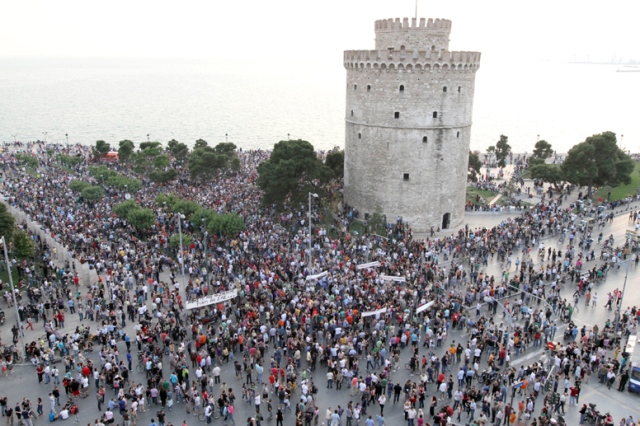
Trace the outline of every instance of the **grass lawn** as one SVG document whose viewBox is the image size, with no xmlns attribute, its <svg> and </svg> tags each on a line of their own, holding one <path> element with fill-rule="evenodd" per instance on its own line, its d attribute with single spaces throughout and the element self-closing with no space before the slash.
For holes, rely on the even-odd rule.
<svg viewBox="0 0 640 426">
<path fill-rule="evenodd" d="M 600 197 L 606 201 L 608 192 L 611 192 L 610 200 L 613 201 L 619 200 L 631 195 L 635 195 L 639 193 L 640 183 L 640 163 L 635 163 L 634 170 L 631 175 L 632 182 L 628 185 L 621 185 L 614 188 L 607 186 L 601 188 L 593 194 L 592 199 L 597 203 Z"/>
<path fill-rule="evenodd" d="M 499 193 L 487 190 L 482 190 L 475 187 L 467 186 L 466 195 L 466 201 L 469 202 L 470 200 L 473 205 L 482 204 L 476 201 L 476 196 L 479 195 L 484 198 L 484 199 L 487 204 L 494 198 L 499 194 Z"/>
<path fill-rule="evenodd" d="M 7 283 L 7 289 L 8 287 L 9 281 L 9 277 L 5 266 L 4 268 L 0 270 L 0 280 L 2 280 L 3 284 Z M 12 275 L 14 286 L 16 286 L 17 287 L 19 280 L 18 274 L 16 269 L 14 267 L 12 271 Z M 4 262 L 4 257 L 2 260 L 3 264 Z"/>
</svg>

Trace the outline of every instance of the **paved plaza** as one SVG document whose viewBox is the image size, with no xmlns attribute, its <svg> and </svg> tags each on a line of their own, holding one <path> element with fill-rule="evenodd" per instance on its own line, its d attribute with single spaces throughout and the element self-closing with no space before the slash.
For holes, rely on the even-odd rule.
<svg viewBox="0 0 640 426">
<path fill-rule="evenodd" d="M 7 396 L 11 405 L 26 397 L 35 404 L 38 397 L 43 398 L 45 414 L 49 411 L 48 396 L 54 384 L 39 384 L 34 367 L 27 365 L 14 367 L 14 374 L 0 378 L 0 396 Z M 594 377 L 585 382 L 580 397 L 580 403 L 596 402 L 599 409 L 611 411 L 615 419 L 636 414 L 640 396 L 608 389 Z M 306 372 L 319 389 L 315 401 L 320 409 L 320 424 L 326 424 L 325 411 L 346 407 L 349 401 L 357 402 L 357 398 L 346 385 L 340 390 L 327 388 L 326 369 L 321 366 L 314 372 Z M 572 319 L 580 325 L 594 326 L 614 317 L 613 313 L 604 308 L 604 304 L 593 307 L 585 307 L 581 301 L 578 311 Z M 91 383 L 89 397 L 78 401 L 80 409 L 79 419 L 82 424 L 92 424 L 101 414 L 98 410 L 95 394 L 96 389 Z M 640 306 L 640 292 L 637 287 L 638 275 L 636 267 L 632 265 L 629 270 L 629 278 L 623 306 Z M 596 289 L 602 296 L 615 289 L 622 289 L 626 269 L 620 268 L 610 272 L 605 282 Z M 186 413 L 184 404 L 176 404 L 171 412 L 167 410 L 167 420 L 176 425 L 186 421 L 189 425 L 201 423 L 195 415 Z M 613 234 L 617 241 L 622 241 L 625 231 L 631 227 L 624 210 L 614 221 L 603 230 L 605 235 Z M 383 413 L 387 425 L 400 425 L 405 424 L 402 400 L 397 404 L 387 403 Z M 411 355 L 410 349 L 404 348 L 399 368 L 391 374 L 391 380 L 400 384 L 417 379 L 404 367 Z M 543 358 L 544 349 L 531 347 L 519 356 L 514 356 L 511 362 L 513 366 L 526 365 Z M 224 364 L 222 368 L 222 380 L 239 395 L 245 376 L 236 379 L 232 364 Z M 245 425 L 247 418 L 255 414 L 253 402 L 247 403 L 237 399 L 236 406 L 235 423 Z M 492 226 L 507 217 L 502 215 L 473 215 L 469 216 L 470 226 Z M 441 356 L 452 341 L 466 343 L 469 337 L 464 330 L 453 330 L 448 337 L 446 344 L 434 351 Z M 4 306 L 8 318 L 2 329 L 3 342 L 10 341 L 10 326 L 15 320 L 15 311 Z M 137 425 L 148 425 L 161 407 L 150 404 L 146 413 L 140 413 Z M 44 334 L 42 322 L 34 325 L 34 330 L 25 330 L 25 342 L 34 341 Z M 504 269 L 495 259 L 491 259 L 485 273 L 499 277 Z M 578 425 L 579 416 L 577 407 L 567 408 L 566 419 L 570 425 Z M 71 332 L 79 323 L 79 317 L 68 313 L 64 331 Z M 432 395 L 436 394 L 435 384 L 430 384 L 427 390 L 428 395 L 424 411 L 429 422 L 429 402 Z M 364 425 L 364 419 L 370 415 L 375 421 L 380 408 L 375 404 L 368 408 L 360 423 Z M 564 249 L 565 244 L 559 244 L 556 237 L 550 237 L 544 240 L 546 246 Z M 131 381 L 145 383 L 144 373 L 135 373 L 135 357 Z M 563 290 L 563 296 L 569 299 L 575 290 L 574 285 L 566 283 Z M 295 424 L 293 414 L 286 412 L 284 424 Z M 124 342 L 118 342 L 118 348 L 122 358 L 126 352 Z M 366 362 L 361 360 L 361 376 L 373 372 L 365 369 Z M 96 351 L 88 355 L 99 366 L 99 355 Z M 129 323 L 126 327 L 128 333 L 134 337 L 134 324 Z M 597 259 L 586 263 L 585 267 L 589 268 L 602 262 Z M 466 424 L 466 414 L 462 413 L 461 421 L 454 420 L 453 424 Z M 262 401 L 261 412 L 267 418 L 266 401 Z M 452 405 L 452 401 L 438 401 L 438 408 L 443 404 Z M 269 396 L 277 407 L 277 395 L 270 394 Z M 556 340 L 561 339 L 563 329 L 561 324 Z M 115 395 L 113 390 L 107 390 L 107 399 Z M 419 356 L 428 353 L 420 345 Z M 223 424 L 223 419 L 214 419 L 213 424 Z M 453 373 L 457 372 L 460 364 L 453 364 Z M 95 330 L 97 324 L 83 321 Z M 486 366 L 486 357 L 482 358 L 481 369 Z M 498 313 L 495 322 L 503 321 L 502 316 Z M 262 424 L 276 424 L 273 419 Z M 514 402 L 516 406 L 520 397 L 516 395 Z M 48 422 L 45 416 L 39 422 Z M 122 421 L 116 413 L 116 421 Z M 58 364 L 63 372 L 64 365 Z M 347 422 L 343 417 L 343 426 Z M 62 402 L 66 401 L 63 393 Z M 637 209 L 640 205 L 631 206 Z M 484 306 L 483 313 L 488 311 Z"/>
</svg>

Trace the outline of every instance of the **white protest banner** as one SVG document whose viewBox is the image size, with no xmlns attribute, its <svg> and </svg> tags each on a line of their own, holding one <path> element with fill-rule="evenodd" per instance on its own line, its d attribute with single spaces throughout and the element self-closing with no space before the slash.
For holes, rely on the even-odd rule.
<svg viewBox="0 0 640 426">
<path fill-rule="evenodd" d="M 375 262 L 371 262 L 357 265 L 356 268 L 358 270 L 375 267 L 381 266 L 379 261 L 373 261 Z"/>
<path fill-rule="evenodd" d="M 430 308 L 435 302 L 436 301 L 431 301 L 429 302 L 424 304 L 420 306 L 416 309 L 416 314 L 418 314 Z"/>
<path fill-rule="evenodd" d="M 328 275 L 328 271 L 324 271 L 324 272 L 314 275 L 308 275 L 306 278 L 307 281 L 316 280 Z"/>
<path fill-rule="evenodd" d="M 236 290 L 232 290 L 219 293 L 213 294 L 208 295 L 197 299 L 193 301 L 186 302 L 186 309 L 192 309 L 210 305 L 226 301 L 237 297 L 238 291 Z"/>
<path fill-rule="evenodd" d="M 364 312 L 360 315 L 363 317 L 366 317 L 380 314 L 385 313 L 387 310 L 387 308 L 383 308 L 373 311 Z"/>
<path fill-rule="evenodd" d="M 405 282 L 407 282 L 406 281 L 405 277 L 394 276 L 386 275 L 381 275 L 381 279 L 386 281 Z"/>
</svg>

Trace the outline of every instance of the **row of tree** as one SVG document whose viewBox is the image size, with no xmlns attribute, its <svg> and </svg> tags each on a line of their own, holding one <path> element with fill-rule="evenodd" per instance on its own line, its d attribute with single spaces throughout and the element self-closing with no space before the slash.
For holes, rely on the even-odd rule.
<svg viewBox="0 0 640 426">
<path fill-rule="evenodd" d="M 236 152 L 236 145 L 228 142 L 220 143 L 213 147 L 209 146 L 205 140 L 199 138 L 195 143 L 194 148 L 191 152 L 187 145 L 172 139 L 164 149 L 160 142 L 141 142 L 137 151 L 133 142 L 129 140 L 120 141 L 118 149 L 118 161 L 131 165 L 136 173 L 146 176 L 155 183 L 165 183 L 174 180 L 178 177 L 178 172 L 171 162 L 171 157 L 180 166 L 186 165 L 193 180 L 210 181 L 221 171 L 228 169 L 234 171 L 240 170 L 241 164 Z M 95 157 L 106 157 L 108 153 L 113 151 L 111 145 L 103 140 L 98 140 L 92 152 Z"/>
</svg>

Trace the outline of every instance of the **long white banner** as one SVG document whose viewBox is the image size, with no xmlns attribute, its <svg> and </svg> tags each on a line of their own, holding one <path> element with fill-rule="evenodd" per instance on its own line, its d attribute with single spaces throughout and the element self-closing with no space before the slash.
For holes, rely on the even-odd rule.
<svg viewBox="0 0 640 426">
<path fill-rule="evenodd" d="M 232 290 L 219 293 L 213 294 L 208 295 L 195 300 L 186 302 L 186 309 L 190 309 L 199 308 L 205 306 L 222 302 L 235 298 L 238 294 L 238 290 Z"/>
<path fill-rule="evenodd" d="M 424 304 L 420 306 L 416 309 L 416 313 L 418 314 L 430 308 L 435 302 L 436 301 L 431 301 L 429 302 Z"/>
<path fill-rule="evenodd" d="M 306 281 L 316 280 L 328 275 L 328 271 L 324 271 L 324 272 L 314 275 L 309 275 L 306 277 Z"/>
<path fill-rule="evenodd" d="M 359 270 L 369 268 L 381 266 L 379 261 L 373 261 L 375 262 L 371 262 L 357 265 L 355 270 Z"/>
<path fill-rule="evenodd" d="M 406 281 L 405 277 L 393 276 L 385 275 L 381 275 L 381 279 L 386 281 L 405 282 L 407 282 Z"/>
<path fill-rule="evenodd" d="M 387 308 L 383 308 L 378 310 L 372 311 L 364 312 L 360 315 L 363 317 L 366 317 L 384 313 L 387 311 Z"/>
</svg>

